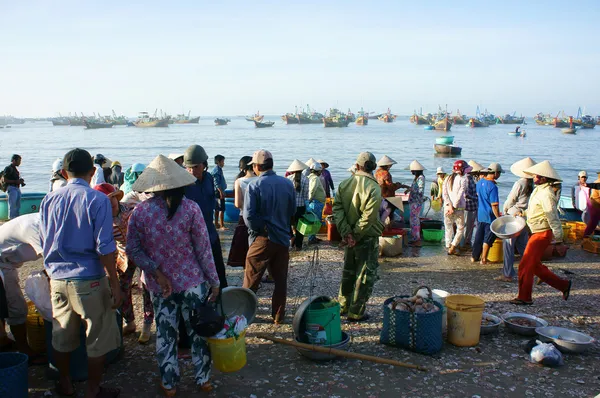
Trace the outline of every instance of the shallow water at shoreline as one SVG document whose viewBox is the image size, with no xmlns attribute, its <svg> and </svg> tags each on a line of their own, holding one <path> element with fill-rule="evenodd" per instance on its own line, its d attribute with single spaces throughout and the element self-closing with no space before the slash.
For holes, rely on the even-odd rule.
<svg viewBox="0 0 600 398">
<path fill-rule="evenodd" d="M 433 148 L 435 137 L 442 136 L 442 132 L 426 131 L 422 127 L 410 124 L 407 117 L 398 118 L 396 122 L 388 124 L 372 119 L 367 127 L 351 124 L 348 128 L 325 128 L 321 125 L 285 125 L 276 115 L 264 119 L 276 121 L 274 128 L 258 129 L 242 118 L 234 117 L 228 126 L 214 126 L 212 117 L 204 117 L 197 125 L 172 125 L 167 128 L 139 128 L 118 126 L 111 129 L 86 130 L 82 127 L 54 126 L 49 123 L 28 123 L 0 131 L 3 137 L 0 152 L 2 166 L 9 164 L 11 153 L 19 153 L 24 158 L 20 170 L 27 184 L 23 192 L 47 192 L 52 162 L 74 147 L 83 147 L 92 154 L 101 153 L 110 159 L 119 161 L 126 167 L 136 162 L 148 164 L 157 154 L 182 153 L 187 146 L 196 143 L 205 147 L 211 166 L 214 155 L 221 154 L 226 157 L 225 174 L 229 187 L 233 187 L 239 158 L 261 148 L 269 149 L 274 155 L 276 172 L 282 174 L 295 157 L 304 162 L 310 157 L 328 160 L 335 185 L 349 175 L 347 171 L 360 151 L 372 151 L 378 159 L 386 153 L 398 162 L 391 170 L 395 180 L 408 184 L 412 177 L 404 168 L 414 159 L 418 159 L 426 168 L 426 193 L 438 167 L 442 165 L 447 172 L 456 159 L 475 160 L 485 166 L 494 160 L 500 162 L 506 172 L 499 180 L 501 201 L 506 197 L 512 184 L 517 178 L 509 172 L 510 164 L 528 155 L 537 161 L 549 159 L 565 181 L 564 193 L 570 192 L 568 187 L 576 182 L 578 171 L 586 168 L 592 180 L 599 168 L 596 155 L 600 130 L 579 130 L 577 135 L 565 135 L 558 129 L 547 126 L 538 126 L 530 119 L 522 129 L 528 133 L 524 138 L 509 136 L 508 132 L 514 130 L 515 125 L 494 125 L 487 128 L 472 129 L 465 126 L 453 126 L 448 135 L 455 136 L 455 144 L 463 148 L 461 158 L 437 157 Z"/>
</svg>

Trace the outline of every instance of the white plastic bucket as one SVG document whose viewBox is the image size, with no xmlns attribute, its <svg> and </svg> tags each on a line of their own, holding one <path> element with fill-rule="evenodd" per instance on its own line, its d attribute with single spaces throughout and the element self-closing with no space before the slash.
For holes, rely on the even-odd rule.
<svg viewBox="0 0 600 398">
<path fill-rule="evenodd" d="M 445 298 L 452 294 L 448 292 L 438 289 L 433 289 L 432 292 L 433 299 L 437 302 L 442 305 L 443 310 L 442 319 L 442 332 L 445 336 L 447 332 L 447 308 L 445 302 Z"/>
</svg>

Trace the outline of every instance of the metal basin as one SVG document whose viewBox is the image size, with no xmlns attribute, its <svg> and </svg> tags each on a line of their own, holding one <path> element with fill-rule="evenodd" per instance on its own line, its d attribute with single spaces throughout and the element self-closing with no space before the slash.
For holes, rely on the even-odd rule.
<svg viewBox="0 0 600 398">
<path fill-rule="evenodd" d="M 333 354 L 329 354 L 310 350 L 298 347 L 296 347 L 297 351 L 302 355 L 310 359 L 320 361 L 325 361 L 335 359 L 337 356 Z M 318 347 L 326 347 L 335 349 L 346 350 L 349 344 L 350 340 L 350 336 L 346 333 L 342 331 L 342 341 L 336 344 L 332 345 L 324 345 Z M 297 336 L 295 338 L 296 342 L 302 343 Z"/>
<path fill-rule="evenodd" d="M 481 325 L 481 329 L 480 333 L 481 335 L 485 335 L 494 333 L 498 332 L 500 324 L 502 323 L 502 320 L 498 317 L 494 315 L 487 313 L 483 313 L 482 316 L 482 320 L 486 320 L 491 321 L 494 323 L 491 325 Z"/>
<path fill-rule="evenodd" d="M 539 336 L 539 340 L 545 342 L 553 342 L 561 352 L 569 354 L 575 354 L 582 353 L 590 348 L 595 341 L 595 339 L 583 333 L 560 327 L 549 326 L 547 327 L 537 327 L 535 330 Z"/>
<path fill-rule="evenodd" d="M 536 328 L 540 327 L 544 327 L 548 326 L 548 322 L 538 317 L 532 315 L 521 313 L 515 313 L 509 312 L 502 315 L 501 318 L 507 328 L 513 332 L 525 336 L 536 336 Z M 536 322 L 536 326 L 530 327 L 518 325 L 509 321 L 514 318 L 525 318 Z"/>
<path fill-rule="evenodd" d="M 509 239 L 517 237 L 521 234 L 526 225 L 525 219 L 521 217 L 516 217 L 508 215 L 497 218 L 491 223 L 490 229 L 498 238 L 503 239 Z"/>
<path fill-rule="evenodd" d="M 256 314 L 258 306 L 258 301 L 254 292 L 249 289 L 241 287 L 232 287 L 234 286 L 224 288 L 221 293 L 221 297 L 224 314 L 227 318 L 237 315 L 243 315 L 246 317 L 248 324 L 252 323 Z M 217 304 L 217 312 L 221 313 L 221 306 Z"/>
</svg>

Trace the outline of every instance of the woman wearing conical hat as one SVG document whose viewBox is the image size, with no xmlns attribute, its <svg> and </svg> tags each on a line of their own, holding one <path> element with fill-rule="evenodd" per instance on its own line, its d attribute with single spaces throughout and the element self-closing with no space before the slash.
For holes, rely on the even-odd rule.
<svg viewBox="0 0 600 398">
<path fill-rule="evenodd" d="M 381 188 L 383 198 L 395 196 L 395 191 L 403 187 L 407 188 L 407 186 L 397 182 L 393 182 L 392 176 L 389 171 L 392 166 L 398 162 L 385 155 L 377 162 L 378 169 L 375 174 L 375 177 Z"/>
<path fill-rule="evenodd" d="M 213 258 L 210 239 L 201 209 L 196 203 L 184 196 L 186 186 L 194 184 L 197 179 L 172 160 L 160 154 L 148 166 L 131 188 L 136 191 L 155 193 L 153 197 L 137 205 L 130 217 L 127 235 L 127 254 L 142 271 L 142 277 L 151 293 L 155 310 L 157 359 L 161 378 L 161 387 L 167 396 L 175 396 L 179 375 L 177 350 L 178 314 L 183 316 L 188 334 L 192 341 L 192 360 L 195 370 L 195 381 L 204 392 L 212 389 L 209 379 L 211 367 L 211 355 L 205 340 L 196 334 L 190 323 L 191 310 L 201 306 L 207 301 L 215 301 L 219 293 L 220 283 Z"/>
<path fill-rule="evenodd" d="M 296 213 L 292 221 L 292 229 L 293 235 L 291 244 L 295 251 L 301 251 L 304 237 L 296 228 L 298 221 L 306 212 L 306 207 L 305 203 L 309 197 L 309 181 L 307 177 L 302 171 L 309 169 L 309 168 L 306 164 L 296 159 L 291 164 L 286 171 L 289 175 L 286 177 L 293 182 L 296 198 Z"/>
<path fill-rule="evenodd" d="M 535 161 L 529 157 L 526 157 L 513 164 L 509 170 L 520 179 L 515 182 L 503 206 L 503 213 L 514 216 L 519 213 L 524 213 L 528 205 L 529 200 L 534 187 L 532 176 L 523 171 L 535 165 Z M 510 239 L 503 240 L 503 267 L 502 274 L 494 279 L 505 282 L 512 282 L 516 274 L 514 266 L 515 247 L 522 255 L 526 247 L 529 236 L 529 234 L 526 228 L 518 237 Z"/>
<path fill-rule="evenodd" d="M 417 160 L 413 160 L 407 168 L 414 176 L 411 186 L 406 190 L 409 194 L 410 219 L 411 233 L 411 240 L 408 245 L 417 246 L 422 246 L 421 238 L 420 215 L 424 201 L 425 181 L 423 173 L 425 169 Z"/>
<path fill-rule="evenodd" d="M 563 232 L 558 211 L 558 198 L 553 186 L 562 180 L 556 171 L 547 160 L 546 160 L 522 171 L 524 173 L 533 177 L 533 181 L 536 187 L 530 197 L 527 209 L 524 213 L 527 217 L 527 223 L 532 233 L 520 261 L 518 273 L 518 297 L 510 301 L 516 305 L 531 305 L 534 276 L 563 293 L 563 299 L 567 300 L 570 294 L 571 286 L 571 281 L 560 278 L 540 262 L 544 253 L 553 240 L 557 243 L 557 251 L 563 250 Z"/>
</svg>

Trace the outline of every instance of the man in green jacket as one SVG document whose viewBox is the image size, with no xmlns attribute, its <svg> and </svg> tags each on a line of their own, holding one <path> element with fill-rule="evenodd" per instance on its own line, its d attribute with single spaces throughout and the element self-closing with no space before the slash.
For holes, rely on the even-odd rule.
<svg viewBox="0 0 600 398">
<path fill-rule="evenodd" d="M 377 276 L 379 245 L 378 239 L 382 233 L 384 226 L 379 217 L 379 212 L 382 200 L 381 189 L 373 174 L 377 166 L 375 156 L 367 151 L 358 155 L 356 166 L 357 172 L 352 176 L 339 184 L 333 207 L 334 220 L 345 245 L 344 267 L 339 296 L 342 314 L 347 314 L 348 321 L 357 322 L 368 320 L 368 316 L 365 312 L 367 302 L 372 292 Z"/>
</svg>

